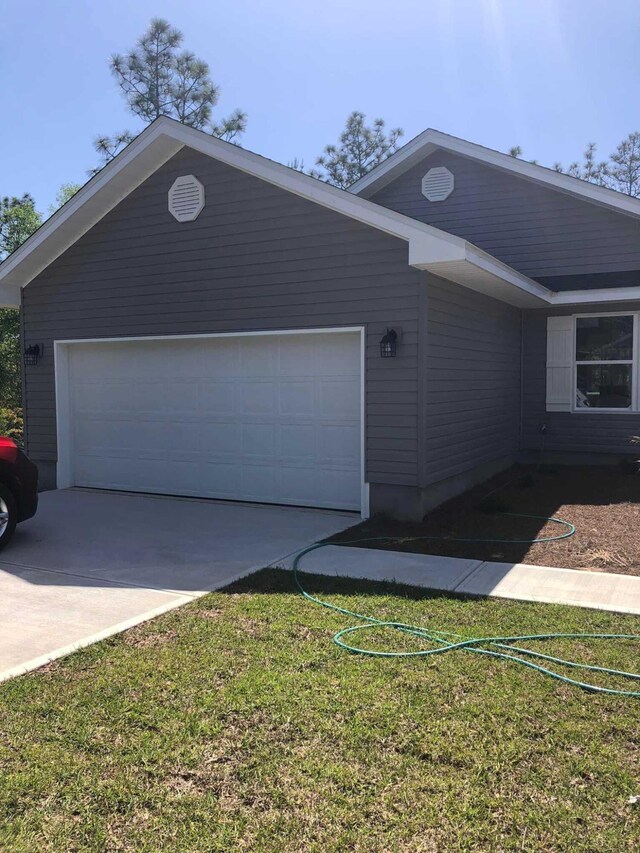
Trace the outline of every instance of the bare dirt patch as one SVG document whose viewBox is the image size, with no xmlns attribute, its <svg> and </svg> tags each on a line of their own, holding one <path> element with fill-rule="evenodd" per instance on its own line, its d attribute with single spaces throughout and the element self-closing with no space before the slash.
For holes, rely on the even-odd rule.
<svg viewBox="0 0 640 853">
<path fill-rule="evenodd" d="M 401 523 L 380 515 L 331 539 L 336 544 L 360 537 L 390 537 L 383 541 L 362 543 L 362 547 L 444 555 L 505 562 L 524 562 L 532 564 L 640 575 L 640 476 L 613 466 L 590 467 L 579 466 L 536 469 L 532 467 L 517 466 L 497 476 L 429 513 L 421 523 Z M 556 536 L 566 529 L 544 518 L 555 517 L 571 522 L 577 528 L 574 536 L 560 541 L 541 543 L 494 540 L 525 540 Z M 413 537 L 426 537 L 417 541 L 407 541 Z M 494 541 L 457 541 L 461 539 Z"/>
<path fill-rule="evenodd" d="M 134 629 L 123 633 L 123 640 L 126 645 L 133 646 L 139 648 L 151 648 L 160 646 L 173 641 L 178 637 L 178 632 L 172 629 L 160 632 L 150 632 L 144 629 Z"/>
<path fill-rule="evenodd" d="M 217 619 L 221 617 L 222 613 L 222 608 L 197 608 L 190 611 L 191 616 L 200 618 L 205 619 Z"/>
</svg>

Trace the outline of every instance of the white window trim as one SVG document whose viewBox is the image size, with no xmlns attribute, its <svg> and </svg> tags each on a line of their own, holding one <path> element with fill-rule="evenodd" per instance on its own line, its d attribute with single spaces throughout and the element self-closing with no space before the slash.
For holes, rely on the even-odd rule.
<svg viewBox="0 0 640 853">
<path fill-rule="evenodd" d="M 572 315 L 572 365 L 572 413 L 579 414 L 602 414 L 637 415 L 640 411 L 640 312 L 628 311 L 620 311 L 616 312 L 596 312 L 576 314 Z M 614 317 L 617 316 L 631 316 L 633 320 L 633 344 L 632 359 L 628 360 L 596 361 L 577 361 L 576 356 L 577 324 L 578 319 L 594 317 Z M 578 407 L 576 398 L 577 384 L 577 369 L 579 365 L 588 365 L 590 364 L 631 364 L 632 370 L 632 399 L 630 408 L 622 408 Z"/>
</svg>

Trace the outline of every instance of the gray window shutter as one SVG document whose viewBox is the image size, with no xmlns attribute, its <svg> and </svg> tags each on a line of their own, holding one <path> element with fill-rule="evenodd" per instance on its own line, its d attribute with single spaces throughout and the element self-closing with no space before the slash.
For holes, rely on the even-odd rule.
<svg viewBox="0 0 640 853">
<path fill-rule="evenodd" d="M 546 375 L 546 411 L 551 412 L 572 412 L 574 395 L 573 382 L 573 361 L 574 357 L 573 320 L 571 316 L 547 317 L 547 352 Z"/>
</svg>

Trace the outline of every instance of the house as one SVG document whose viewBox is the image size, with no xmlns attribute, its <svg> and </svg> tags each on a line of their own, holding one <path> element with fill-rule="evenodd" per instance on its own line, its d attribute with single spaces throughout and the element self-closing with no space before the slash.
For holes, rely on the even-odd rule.
<svg viewBox="0 0 640 853">
<path fill-rule="evenodd" d="M 419 135 L 346 192 L 203 133 L 163 118 L 154 122 L 0 266 L 0 304 L 21 306 L 25 351 L 24 391 L 28 452 L 39 467 L 44 488 L 78 486 L 333 508 L 418 518 L 435 505 L 519 459 L 545 457 L 559 462 L 614 461 L 630 451 L 628 436 L 639 431 L 640 201 L 435 131 Z"/>
</svg>

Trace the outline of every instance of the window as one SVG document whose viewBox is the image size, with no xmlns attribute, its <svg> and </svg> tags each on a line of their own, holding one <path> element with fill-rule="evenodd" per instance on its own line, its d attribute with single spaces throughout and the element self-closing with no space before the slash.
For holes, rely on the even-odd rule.
<svg viewBox="0 0 640 853">
<path fill-rule="evenodd" d="M 638 356 L 636 341 L 637 314 L 620 314 L 605 316 L 579 316 L 575 318 L 575 410 L 595 409 L 616 410 L 637 410 L 637 395 L 634 387 L 637 382 Z"/>
</svg>

